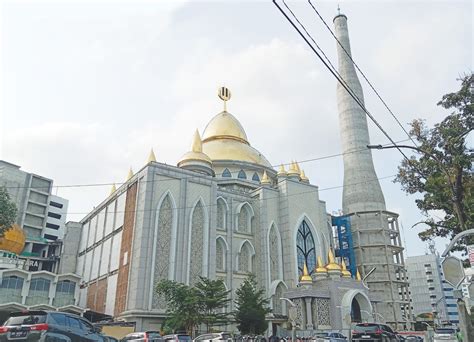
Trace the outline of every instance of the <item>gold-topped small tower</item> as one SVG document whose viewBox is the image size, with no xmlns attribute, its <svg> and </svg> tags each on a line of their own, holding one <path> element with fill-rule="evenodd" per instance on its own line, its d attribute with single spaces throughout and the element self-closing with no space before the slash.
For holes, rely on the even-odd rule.
<svg viewBox="0 0 474 342">
<path fill-rule="evenodd" d="M 271 180 L 268 176 L 266 172 L 266 171 L 265 169 L 260 183 L 263 185 L 269 185 L 271 184 Z"/>
<path fill-rule="evenodd" d="M 132 168 L 133 167 L 130 167 L 127 175 L 126 181 L 128 181 L 132 178 L 134 174 Z"/>
<path fill-rule="evenodd" d="M 317 265 L 315 271 L 317 273 L 327 273 L 327 269 L 323 266 L 322 257 L 320 256 L 318 256 L 317 261 Z"/>
<path fill-rule="evenodd" d="M 347 278 L 351 278 L 351 276 L 352 276 L 350 271 L 348 271 L 345 263 L 344 258 L 342 258 L 341 267 L 342 268 L 341 273 L 342 277 Z"/>
<path fill-rule="evenodd" d="M 156 162 L 156 157 L 154 153 L 153 148 L 151 148 L 147 162 L 147 164 L 151 162 Z"/>
<path fill-rule="evenodd" d="M 329 249 L 328 256 L 328 264 L 324 267 L 329 271 L 334 270 L 341 271 L 341 266 L 336 263 L 332 249 Z"/>
<path fill-rule="evenodd" d="M 296 163 L 295 161 L 292 161 L 290 165 L 289 169 L 287 173 L 288 177 L 293 178 L 298 178 L 300 177 L 300 173 L 297 168 Z"/>
<path fill-rule="evenodd" d="M 305 183 L 309 183 L 309 179 L 305 174 L 304 170 L 301 170 L 300 176 L 301 180 L 301 182 Z"/>
<path fill-rule="evenodd" d="M 116 188 L 115 182 L 112 186 L 110 193 L 110 195 L 111 195 L 116 192 L 117 189 Z"/>
<path fill-rule="evenodd" d="M 312 282 L 312 278 L 309 274 L 308 269 L 306 263 L 304 263 L 303 268 L 303 273 L 300 279 L 300 283 L 304 283 L 309 284 L 307 283 L 311 284 Z"/>
<path fill-rule="evenodd" d="M 361 276 L 358 269 L 357 268 L 356 277 L 357 282 L 358 281 L 362 281 Z"/>
<path fill-rule="evenodd" d="M 278 177 L 284 177 L 288 174 L 287 173 L 283 164 L 281 164 L 280 168 L 277 174 Z"/>
<path fill-rule="evenodd" d="M 218 96 L 224 103 L 224 112 L 227 112 L 227 108 L 226 104 L 228 100 L 229 101 L 231 97 L 231 93 L 229 89 L 223 86 L 218 89 Z"/>
</svg>

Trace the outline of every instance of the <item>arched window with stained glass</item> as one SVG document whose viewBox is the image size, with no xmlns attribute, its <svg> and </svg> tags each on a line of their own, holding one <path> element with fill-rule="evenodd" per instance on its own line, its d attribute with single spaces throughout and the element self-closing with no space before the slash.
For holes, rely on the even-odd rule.
<svg viewBox="0 0 474 342">
<path fill-rule="evenodd" d="M 246 171 L 240 170 L 238 174 L 238 178 L 241 179 L 247 179 L 247 176 L 245 172 Z"/>
<path fill-rule="evenodd" d="M 255 172 L 252 177 L 252 180 L 256 182 L 260 182 L 260 179 L 257 173 Z"/>
<path fill-rule="evenodd" d="M 314 239 L 311 230 L 309 226 L 305 220 L 303 220 L 298 228 L 296 241 L 297 247 L 298 274 L 301 275 L 303 274 L 304 263 L 306 263 L 309 273 L 312 274 L 315 268 L 316 264 L 316 253 Z"/>
</svg>

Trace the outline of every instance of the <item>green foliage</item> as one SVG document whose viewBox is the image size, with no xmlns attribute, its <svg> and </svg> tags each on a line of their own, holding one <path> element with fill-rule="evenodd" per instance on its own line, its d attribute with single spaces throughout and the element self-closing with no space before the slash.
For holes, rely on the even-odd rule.
<svg viewBox="0 0 474 342">
<path fill-rule="evenodd" d="M 199 298 L 197 290 L 194 288 L 178 282 L 167 280 L 161 280 L 156 289 L 158 294 L 164 297 L 167 303 L 167 326 L 174 330 L 185 329 L 188 334 L 192 336 L 194 329 L 202 320 L 202 304 Z"/>
<path fill-rule="evenodd" d="M 197 326 L 202 323 L 206 324 L 208 333 L 213 325 L 225 324 L 228 320 L 227 314 L 223 313 L 222 310 L 230 300 L 228 297 L 230 291 L 227 291 L 222 280 L 211 280 L 200 276 L 200 280 L 194 287 L 173 281 L 167 280 L 163 280 L 158 283 L 156 290 L 158 294 L 164 297 L 167 303 L 167 313 L 166 328 L 176 331 L 184 329 L 191 336 Z"/>
<path fill-rule="evenodd" d="M 0 237 L 2 237 L 5 232 L 12 226 L 16 219 L 17 213 L 17 209 L 15 203 L 11 201 L 10 196 L 5 187 L 0 187 Z"/>
<path fill-rule="evenodd" d="M 223 310 L 227 305 L 230 300 L 229 296 L 230 290 L 226 290 L 225 286 L 222 280 L 211 280 L 200 276 L 200 280 L 196 285 L 196 289 L 201 302 L 203 311 L 202 316 L 202 322 L 206 324 L 207 332 L 210 332 L 211 326 L 226 324 L 228 320 L 228 316 Z"/>
<path fill-rule="evenodd" d="M 240 331 L 241 334 L 248 334 L 255 335 L 264 333 L 267 328 L 268 324 L 265 319 L 265 315 L 271 312 L 268 306 L 269 300 L 264 297 L 265 291 L 258 287 L 255 276 L 252 274 L 244 281 L 236 292 L 237 297 L 236 300 L 236 304 L 237 308 L 234 314 L 237 327 Z"/>
<path fill-rule="evenodd" d="M 472 132 L 474 125 L 474 106 L 472 102 L 473 74 L 463 77 L 460 91 L 444 95 L 438 105 L 453 112 L 431 129 L 420 119 L 414 120 L 411 124 L 410 134 L 417 142 L 417 154 L 402 162 L 399 168 L 397 177 L 395 181 L 400 183 L 404 191 L 410 194 L 418 194 L 422 197 L 416 200 L 417 206 L 426 217 L 424 221 L 428 228 L 418 234 L 423 241 L 439 236 L 451 238 L 462 231 L 474 227 L 474 182 L 472 170 L 473 160 L 472 152 L 466 145 L 466 137 Z M 462 249 L 458 244 L 457 249 Z"/>
</svg>

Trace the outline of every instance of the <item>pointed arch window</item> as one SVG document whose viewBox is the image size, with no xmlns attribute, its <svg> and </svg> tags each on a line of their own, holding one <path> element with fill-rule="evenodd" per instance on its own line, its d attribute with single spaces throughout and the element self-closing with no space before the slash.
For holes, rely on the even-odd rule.
<svg viewBox="0 0 474 342">
<path fill-rule="evenodd" d="M 246 171 L 240 170 L 238 174 L 238 178 L 241 179 L 247 179 L 247 176 L 245 172 Z"/>
<path fill-rule="evenodd" d="M 252 181 L 259 182 L 260 182 L 260 179 L 257 173 L 255 172 L 252 177 Z"/>
<path fill-rule="evenodd" d="M 232 176 L 230 171 L 228 171 L 230 170 L 226 168 L 222 173 L 222 177 L 231 178 Z"/>
<path fill-rule="evenodd" d="M 226 205 L 224 201 L 220 197 L 217 201 L 217 229 L 226 230 Z"/>
<path fill-rule="evenodd" d="M 218 238 L 217 240 L 216 238 L 216 270 L 219 271 L 224 272 L 226 269 L 226 250 L 227 250 L 224 242 L 222 238 Z"/>
<path fill-rule="evenodd" d="M 238 218 L 238 225 L 237 229 L 239 232 L 248 233 L 252 233 L 253 213 L 248 204 L 246 202 L 241 208 Z"/>
<path fill-rule="evenodd" d="M 297 252 L 298 272 L 301 276 L 303 272 L 304 263 L 306 263 L 309 273 L 312 274 L 315 268 L 316 264 L 316 255 L 314 239 L 312 234 L 310 228 L 305 220 L 303 220 L 300 225 L 298 229 L 296 242 L 297 246 Z"/>
<path fill-rule="evenodd" d="M 193 210 L 191 226 L 191 244 L 190 253 L 189 276 L 189 284 L 193 285 L 199 281 L 199 277 L 204 275 L 203 272 L 203 256 L 204 240 L 205 218 L 204 208 L 203 204 L 200 200 L 195 206 Z"/>
<path fill-rule="evenodd" d="M 239 271 L 242 273 L 251 273 L 253 269 L 253 255 L 252 250 L 248 242 L 245 242 L 242 247 L 239 254 L 238 267 Z"/>
</svg>

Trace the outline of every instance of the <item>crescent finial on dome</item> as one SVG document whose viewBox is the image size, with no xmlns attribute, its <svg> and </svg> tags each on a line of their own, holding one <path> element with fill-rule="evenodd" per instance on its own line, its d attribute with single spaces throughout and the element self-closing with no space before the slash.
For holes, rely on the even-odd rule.
<svg viewBox="0 0 474 342">
<path fill-rule="evenodd" d="M 224 103 L 224 112 L 227 112 L 226 103 L 230 100 L 231 96 L 231 93 L 229 89 L 223 86 L 218 89 L 218 96 Z"/>
</svg>

